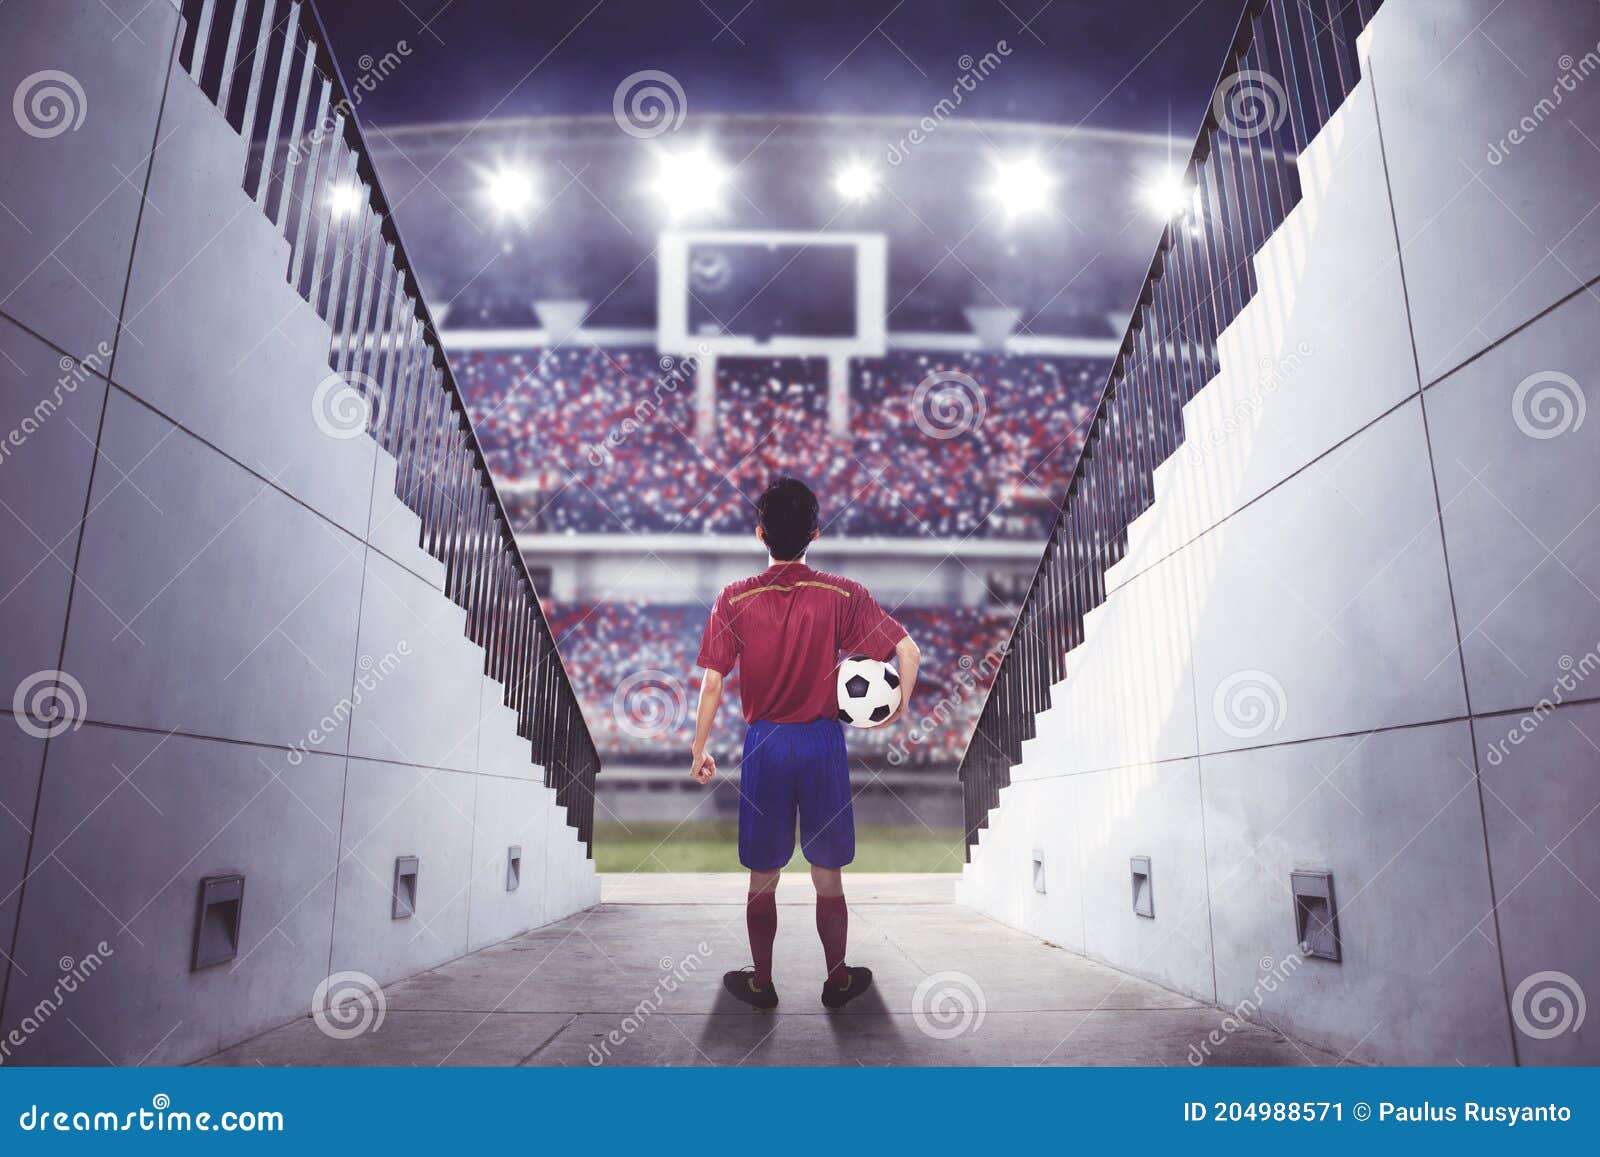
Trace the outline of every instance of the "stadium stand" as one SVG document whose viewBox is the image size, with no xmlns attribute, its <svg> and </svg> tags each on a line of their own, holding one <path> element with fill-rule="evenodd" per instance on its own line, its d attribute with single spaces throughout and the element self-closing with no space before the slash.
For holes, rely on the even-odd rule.
<svg viewBox="0 0 1600 1157">
<path fill-rule="evenodd" d="M 591 731 L 605 758 L 652 762 L 675 759 L 688 750 L 699 687 L 695 658 L 707 615 L 706 607 L 606 602 L 565 604 L 548 608 L 551 626 L 570 670 Z M 891 752 L 888 732 L 852 729 L 848 742 L 853 758 L 900 766 L 948 765 L 959 758 L 999 657 L 994 653 L 1012 624 L 1012 614 L 994 608 L 901 608 L 893 611 L 922 648 L 923 664 L 912 712 L 917 720 L 930 719 L 933 727 L 893 728 L 898 749 Z M 711 748 L 720 755 L 736 755 L 745 729 L 735 706 L 719 713 Z M 729 681 L 730 704 L 737 704 L 738 670 Z"/>
<path fill-rule="evenodd" d="M 490 464 L 510 496 L 511 514 L 523 530 L 574 533 L 636 532 L 747 533 L 751 518 L 747 499 L 777 473 L 800 475 L 822 493 L 828 533 L 859 536 L 1040 538 L 1046 532 L 1108 366 L 1098 359 L 900 352 L 850 363 L 851 433 L 842 439 L 827 434 L 827 365 L 819 359 L 719 359 L 714 444 L 702 445 L 693 438 L 693 375 L 647 348 L 593 349 L 466 351 L 454 359 Z M 960 475 L 970 484 L 952 489 L 941 480 Z M 919 392 L 919 384 L 937 376 L 946 384 Z"/>
</svg>

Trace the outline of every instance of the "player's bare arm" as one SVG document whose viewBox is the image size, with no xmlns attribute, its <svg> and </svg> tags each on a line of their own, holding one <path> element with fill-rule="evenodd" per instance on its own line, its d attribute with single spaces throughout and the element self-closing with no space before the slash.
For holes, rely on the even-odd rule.
<svg viewBox="0 0 1600 1157">
<path fill-rule="evenodd" d="M 705 749 L 723 693 L 724 677 L 721 672 L 707 668 L 703 673 L 700 695 L 697 711 L 695 732 L 691 750 L 691 762 L 690 777 L 702 784 L 709 783 L 716 775 L 715 758 Z"/>
<path fill-rule="evenodd" d="M 921 657 L 920 649 L 909 635 L 904 635 L 896 645 L 894 655 L 901 682 L 901 699 L 898 707 L 880 726 L 888 726 L 896 722 L 906 713 L 916 686 Z"/>
</svg>

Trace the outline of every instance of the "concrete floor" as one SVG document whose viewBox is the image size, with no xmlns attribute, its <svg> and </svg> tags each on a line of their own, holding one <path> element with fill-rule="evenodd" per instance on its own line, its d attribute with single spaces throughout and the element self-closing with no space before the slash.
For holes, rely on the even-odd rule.
<svg viewBox="0 0 1600 1157">
<path fill-rule="evenodd" d="M 817 1000 L 824 974 L 809 882 L 803 875 L 787 877 L 781 887 L 775 977 L 782 1003 L 774 1014 L 748 1010 L 721 991 L 721 973 L 750 963 L 743 923 L 744 876 L 640 874 L 605 877 L 599 907 L 385 987 L 382 1026 L 345 1040 L 329 1036 L 309 1017 L 228 1049 L 204 1063 L 280 1065 L 1185 1065 L 1209 1051 L 1208 1063 L 1243 1065 L 1336 1064 L 1337 1058 L 1259 1027 L 1235 1027 L 1221 1011 L 1016 932 L 953 903 L 955 875 L 850 875 L 850 960 L 874 968 L 875 988 L 841 1012 L 829 1013 Z"/>
</svg>

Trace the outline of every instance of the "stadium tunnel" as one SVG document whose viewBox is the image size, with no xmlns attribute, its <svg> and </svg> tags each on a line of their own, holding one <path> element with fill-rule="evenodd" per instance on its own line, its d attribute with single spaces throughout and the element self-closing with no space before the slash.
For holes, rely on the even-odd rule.
<svg viewBox="0 0 1600 1157">
<path fill-rule="evenodd" d="M 473 404 L 471 370 L 434 320 L 314 4 L 272 0 L 13 0 L 0 9 L 0 88 L 15 93 L 0 177 L 0 500 L 12 523 L 0 565 L 0 686 L 15 689 L 0 739 L 1 1029 L 5 1063 L 1363 1063 L 1568 1064 L 1600 1061 L 1583 994 L 1600 990 L 1600 711 L 1590 678 L 1600 666 L 1600 526 L 1591 517 L 1600 424 L 1584 419 L 1599 359 L 1600 14 L 1575 0 L 1528 11 L 1479 0 L 1245 4 L 1183 190 L 1121 335 L 1046 352 L 1107 359 L 1057 494 L 1023 511 L 1045 548 L 985 547 L 1020 579 L 1014 622 L 983 621 L 997 639 L 970 739 L 950 757 L 968 849 L 960 877 L 860 875 L 851 883 L 853 950 L 879 969 L 877 996 L 839 1017 L 808 1010 L 752 1019 L 726 1007 L 715 974 L 744 962 L 742 880 L 597 875 L 591 853 L 602 750 L 581 707 L 595 696 L 541 598 L 594 560 L 561 570 L 561 508 L 531 529 Z M 532 319 L 557 358 L 588 359 L 574 310 Z M 884 336 L 868 371 L 904 378 L 931 342 Z M 779 955 L 814 957 L 801 896 L 784 894 Z M 814 418 L 837 428 L 837 371 L 817 365 Z M 1001 330 L 960 356 L 1036 355 Z M 1079 389 L 1077 370 L 1026 384 L 1045 393 Z"/>
</svg>

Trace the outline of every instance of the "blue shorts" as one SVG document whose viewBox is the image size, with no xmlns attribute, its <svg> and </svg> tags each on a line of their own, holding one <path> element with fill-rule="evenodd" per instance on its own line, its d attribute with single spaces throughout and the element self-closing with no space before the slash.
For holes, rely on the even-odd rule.
<svg viewBox="0 0 1600 1157">
<path fill-rule="evenodd" d="M 801 851 L 810 864 L 829 869 L 840 869 L 854 859 L 855 838 L 848 763 L 842 724 L 835 719 L 821 719 L 807 723 L 779 723 L 758 721 L 748 726 L 740 772 L 739 861 L 752 871 L 774 871 L 783 868 L 793 856 L 798 821 Z"/>
</svg>

